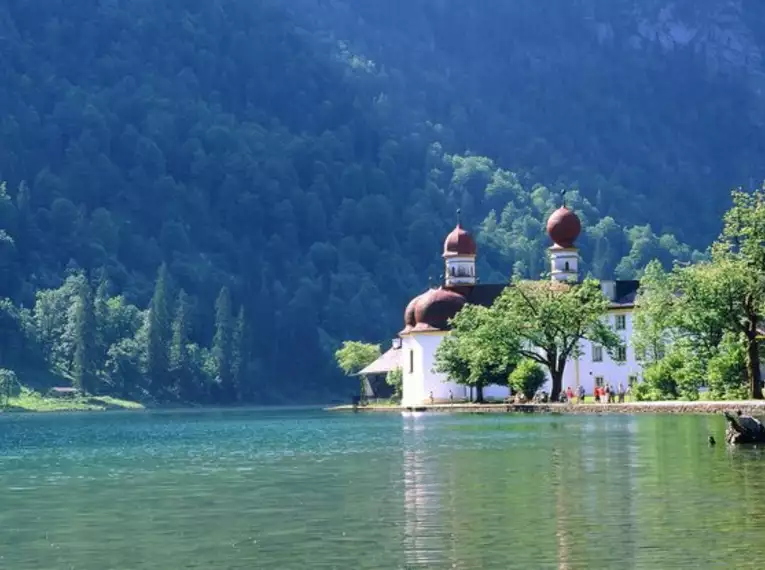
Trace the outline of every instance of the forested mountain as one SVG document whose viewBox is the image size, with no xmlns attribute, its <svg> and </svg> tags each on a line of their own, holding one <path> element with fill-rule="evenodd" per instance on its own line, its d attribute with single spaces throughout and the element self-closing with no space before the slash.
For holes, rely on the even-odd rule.
<svg viewBox="0 0 765 570">
<path fill-rule="evenodd" d="M 5 347 L 0 365 L 22 371 L 45 365 L 94 391 L 202 402 L 318 400 L 350 391 L 330 357 L 342 339 L 384 341 L 399 329 L 404 303 L 442 271 L 438 251 L 459 206 L 481 242 L 479 269 L 483 282 L 507 279 L 514 272 L 534 276 L 545 270 L 543 222 L 566 187 L 587 228 L 580 244 L 586 267 L 597 276 L 634 277 L 649 260 L 689 259 L 715 236 L 730 187 L 762 178 L 763 108 L 760 97 L 764 12 L 756 2 L 515 1 L 470 4 L 449 0 L 7 0 L 0 7 L 0 180 L 8 181 L 0 199 L 0 289 Z"/>
</svg>

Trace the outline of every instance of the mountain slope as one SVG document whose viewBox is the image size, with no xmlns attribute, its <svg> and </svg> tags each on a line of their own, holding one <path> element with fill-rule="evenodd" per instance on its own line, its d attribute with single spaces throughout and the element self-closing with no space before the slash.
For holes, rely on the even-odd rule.
<svg viewBox="0 0 765 570">
<path fill-rule="evenodd" d="M 628 224 L 652 222 L 657 230 L 673 232 L 700 248 L 717 232 L 731 186 L 756 184 L 765 174 L 760 158 L 764 148 L 763 61 L 765 10 L 757 2 L 696 0 L 637 2 L 633 0 L 581 0 L 556 4 L 531 0 L 482 4 L 424 0 L 377 2 L 373 0 L 302 0 L 294 16 L 328 31 L 325 37 L 374 62 L 381 74 L 391 77 L 387 93 L 401 107 L 415 106 L 426 110 L 430 119 L 451 131 L 452 151 L 470 150 L 490 157 L 508 169 L 529 174 L 534 182 L 576 184 L 606 214 Z M 694 217 L 676 215 L 693 203 Z"/>
<path fill-rule="evenodd" d="M 557 204 L 560 185 L 580 186 L 570 197 L 587 224 L 581 244 L 586 267 L 597 275 L 633 276 L 652 257 L 690 259 L 694 251 L 664 230 L 673 229 L 699 247 L 711 239 L 728 185 L 760 168 L 754 162 L 762 137 L 749 116 L 750 96 L 735 73 L 706 78 L 705 63 L 687 53 L 671 57 L 606 47 L 574 15 L 591 3 L 582 1 L 556 13 L 529 2 L 480 8 L 450 1 L 393 3 L 385 10 L 375 2 L 250 0 L 212 2 L 172 0 L 123 2 L 8 0 L 0 8 L 0 106 L 0 178 L 9 182 L 0 204 L 0 295 L 31 308 L 38 290 L 59 286 L 67 274 L 81 268 L 95 283 L 102 269 L 128 302 L 147 307 L 160 263 L 168 266 L 174 296 L 182 289 L 192 296 L 189 339 L 202 347 L 215 343 L 214 300 L 225 285 L 253 329 L 253 369 L 267 381 L 274 399 L 317 400 L 351 390 L 330 361 L 332 352 L 343 338 L 384 341 L 399 328 L 405 302 L 441 272 L 439 250 L 459 206 L 482 244 L 479 268 L 483 281 L 506 280 L 513 271 L 534 276 L 545 269 L 544 219 Z M 677 214 L 692 199 L 694 216 Z M 622 22 L 612 10 L 600 17 Z M 671 83 L 682 71 L 689 82 Z"/>
</svg>

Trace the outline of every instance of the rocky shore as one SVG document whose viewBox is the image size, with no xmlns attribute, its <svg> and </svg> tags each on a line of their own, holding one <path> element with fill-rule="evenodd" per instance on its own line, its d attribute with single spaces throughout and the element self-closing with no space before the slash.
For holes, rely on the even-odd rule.
<svg viewBox="0 0 765 570">
<path fill-rule="evenodd" d="M 358 412 L 397 412 L 466 413 L 531 413 L 576 414 L 636 414 L 640 413 L 657 414 L 675 413 L 690 414 L 716 414 L 725 411 L 733 412 L 740 410 L 743 414 L 765 416 L 765 401 L 667 401 L 663 402 L 639 402 L 603 404 L 595 403 L 576 404 L 572 403 L 560 404 L 515 404 L 493 403 L 481 404 L 465 403 L 425 405 L 414 407 L 405 407 L 389 405 L 371 405 L 357 407 Z M 353 411 L 354 407 L 350 405 L 327 408 L 332 411 Z"/>
</svg>

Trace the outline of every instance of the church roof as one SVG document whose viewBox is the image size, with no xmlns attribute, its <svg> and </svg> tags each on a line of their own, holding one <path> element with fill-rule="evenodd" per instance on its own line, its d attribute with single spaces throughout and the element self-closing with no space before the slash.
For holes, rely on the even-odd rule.
<svg viewBox="0 0 765 570">
<path fill-rule="evenodd" d="M 372 363 L 357 373 L 356 376 L 362 376 L 386 373 L 392 371 L 401 366 L 400 361 L 400 348 L 391 348 Z"/>
<path fill-rule="evenodd" d="M 509 284 L 505 283 L 503 284 L 478 284 L 471 286 L 466 286 L 462 287 L 456 286 L 451 288 L 464 296 L 469 304 L 477 305 L 486 307 L 490 307 L 493 303 L 501 294 Z"/>
<path fill-rule="evenodd" d="M 456 227 L 448 234 L 445 240 L 443 250 L 443 256 L 448 257 L 466 255 L 476 255 L 477 249 L 476 243 L 470 233 L 463 228 L 459 222 Z"/>
<path fill-rule="evenodd" d="M 429 294 L 432 296 L 452 292 L 457 293 L 464 298 L 466 303 L 486 307 L 490 307 L 494 302 L 510 284 L 502 283 L 498 284 L 478 284 L 470 286 L 454 286 L 428 290 L 414 298 L 410 303 L 405 314 L 405 329 L 398 334 L 406 334 L 413 331 L 418 332 L 432 332 L 448 330 L 448 319 L 453 317 L 461 308 L 463 303 L 449 303 L 448 312 L 439 311 L 438 323 L 430 322 L 434 319 L 422 318 L 418 320 L 414 314 L 419 300 L 427 300 Z M 609 309 L 628 309 L 634 307 L 640 284 L 639 280 L 616 280 L 612 281 L 602 281 L 601 284 L 609 283 L 614 286 L 603 289 L 610 303 Z M 417 321 L 416 325 L 410 324 L 410 319 Z M 431 307 L 423 307 L 427 310 Z"/>
<path fill-rule="evenodd" d="M 639 280 L 617 280 L 613 282 L 615 285 L 609 299 L 612 308 L 630 308 L 634 306 L 640 284 Z"/>
</svg>

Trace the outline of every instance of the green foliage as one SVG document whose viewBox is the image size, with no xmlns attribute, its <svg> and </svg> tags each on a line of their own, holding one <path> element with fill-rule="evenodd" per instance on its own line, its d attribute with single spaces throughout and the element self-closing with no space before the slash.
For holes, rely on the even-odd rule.
<svg viewBox="0 0 765 570">
<path fill-rule="evenodd" d="M 692 345 L 685 343 L 679 343 L 672 346 L 665 357 L 646 366 L 643 371 L 643 382 L 639 387 L 636 396 L 638 400 L 674 400 L 680 398 L 690 400 L 699 400 L 699 388 L 704 384 L 704 363 L 697 355 Z"/>
<path fill-rule="evenodd" d="M 97 371 L 101 368 L 96 360 L 97 350 L 97 336 L 92 291 L 87 279 L 80 276 L 78 286 L 78 293 L 75 301 L 73 318 L 74 332 L 74 355 L 72 369 L 73 386 L 83 393 L 94 393 L 98 384 Z"/>
<path fill-rule="evenodd" d="M 11 396 L 16 395 L 18 391 L 19 385 L 16 375 L 14 371 L 2 368 L 0 371 L 0 405 L 7 406 L 9 403 Z"/>
<path fill-rule="evenodd" d="M 729 399 L 735 400 L 746 399 L 747 395 L 746 358 L 746 352 L 745 347 L 739 339 L 728 333 L 723 340 L 717 352 L 707 363 L 707 374 L 710 396 L 714 399 L 724 400 Z"/>
<path fill-rule="evenodd" d="M 190 360 L 188 352 L 189 316 L 189 310 L 187 294 L 181 288 L 176 301 L 175 315 L 172 326 L 172 339 L 170 347 L 169 364 L 169 370 L 173 385 L 172 389 L 182 401 L 193 401 L 195 396 L 193 372 L 190 365 Z"/>
<path fill-rule="evenodd" d="M 169 303 L 169 278 L 166 264 L 162 264 L 159 270 L 148 314 L 146 361 L 146 370 L 148 381 L 153 393 L 160 395 L 167 386 L 168 372 L 168 349 L 171 338 L 171 325 Z"/>
<path fill-rule="evenodd" d="M 536 362 L 527 358 L 523 358 L 519 363 L 515 369 L 509 376 L 509 384 L 514 393 L 522 393 L 529 401 L 543 385 L 546 381 L 546 375 L 544 369 Z"/>
<path fill-rule="evenodd" d="M 435 357 L 435 369 L 456 383 L 476 387 L 476 401 L 483 401 L 483 388 L 492 384 L 507 385 L 509 374 L 514 369 L 519 357 L 519 349 L 516 336 L 509 331 L 490 309 L 474 305 L 466 305 L 452 321 L 452 332 L 439 344 Z"/>
<path fill-rule="evenodd" d="M 711 392 L 714 397 L 739 393 L 734 366 L 740 355 L 739 345 L 744 347 L 744 357 L 749 396 L 756 399 L 762 396 L 760 368 L 759 328 L 765 309 L 765 256 L 762 252 L 762 245 L 765 241 L 765 188 L 749 193 L 734 190 L 732 207 L 726 215 L 723 233 L 712 248 L 711 260 L 689 265 L 678 265 L 668 274 L 655 265 L 649 266 L 641 286 L 635 321 L 635 341 L 644 362 L 654 371 L 650 376 L 658 394 L 666 392 L 664 383 L 674 381 L 681 392 L 690 398 L 694 395 L 693 384 L 708 377 L 714 376 L 715 387 Z"/>
<path fill-rule="evenodd" d="M 613 357 L 616 350 L 623 345 L 621 339 L 610 327 L 605 319 L 609 304 L 596 280 L 587 279 L 579 284 L 562 283 L 548 280 L 534 281 L 517 281 L 507 288 L 491 309 L 494 321 L 501 324 L 501 328 L 516 339 L 517 354 L 544 366 L 549 373 L 552 381 L 551 398 L 557 401 L 562 387 L 562 380 L 566 364 L 569 359 L 581 356 L 580 342 L 585 340 L 602 345 Z"/>
<path fill-rule="evenodd" d="M 10 183 L 0 191 L 0 297 L 10 299 L 8 340 L 29 345 L 3 349 L 1 365 L 20 356 L 71 376 L 76 346 L 70 311 L 77 293 L 68 271 L 97 277 L 124 300 L 113 312 L 102 302 L 111 292 L 96 290 L 94 305 L 99 379 L 109 388 L 174 400 L 181 391 L 171 355 L 176 288 L 187 292 L 188 386 L 195 386 L 182 400 L 215 401 L 212 379 L 220 374 L 221 350 L 209 351 L 217 332 L 215 302 L 223 283 L 229 288 L 232 309 L 243 304 L 250 343 L 242 366 L 232 346 L 229 375 L 239 397 L 261 402 L 335 395 L 345 388 L 331 357 L 343 338 L 383 339 L 400 327 L 401 304 L 441 269 L 438 248 L 460 206 L 481 242 L 480 272 L 483 282 L 536 277 L 546 269 L 544 222 L 564 186 L 586 226 L 580 241 L 584 269 L 597 277 L 636 277 L 649 259 L 697 261 L 693 246 L 706 243 L 716 228 L 725 185 L 759 173 L 761 131 L 749 119 L 760 116 L 741 73 L 708 73 L 705 52 L 661 51 L 652 44 L 621 50 L 629 35 L 621 31 L 613 41 L 594 42 L 589 3 L 568 3 L 552 12 L 535 0 L 487 3 L 349 0 L 110 3 L 97 9 L 84 2 L 10 1 L 3 6 L 3 54 L 10 65 L 0 85 L 3 112 L 0 172 Z M 641 14 L 618 3 L 595 10 L 605 29 L 632 30 Z M 12 335 L 14 321 L 36 334 Z M 34 326 L 20 308 L 33 306 Z M 162 49 L 152 49 L 149 39 L 162 37 Z M 680 215 L 691 202 L 694 215 Z"/>
<path fill-rule="evenodd" d="M 366 343 L 355 341 L 345 341 L 339 349 L 335 353 L 335 357 L 337 364 L 346 375 L 351 375 L 357 373 L 381 356 L 380 345 Z"/>
<path fill-rule="evenodd" d="M 220 390 L 223 401 L 232 402 L 236 395 L 232 367 L 233 321 L 232 317 L 230 293 L 227 287 L 223 287 L 219 294 L 216 304 L 215 335 L 213 341 L 212 353 L 215 363 L 215 381 Z"/>
<path fill-rule="evenodd" d="M 402 368 L 396 368 L 386 373 L 386 383 L 394 389 L 393 400 L 400 401 L 402 396 L 403 380 L 403 372 Z"/>
</svg>

